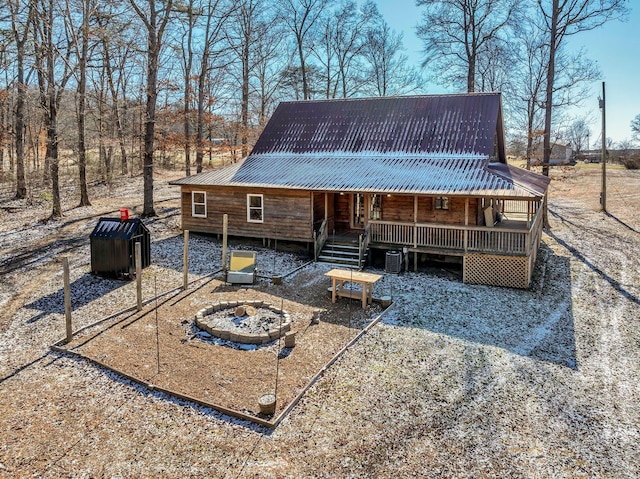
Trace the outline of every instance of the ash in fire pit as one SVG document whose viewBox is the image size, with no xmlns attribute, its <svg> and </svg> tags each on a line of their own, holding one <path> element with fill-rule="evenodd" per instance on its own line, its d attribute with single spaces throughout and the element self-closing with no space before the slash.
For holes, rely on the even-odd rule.
<svg viewBox="0 0 640 479">
<path fill-rule="evenodd" d="M 279 338 L 289 331 L 291 320 L 289 314 L 281 309 L 260 301 L 234 302 L 220 301 L 198 312 L 195 319 L 196 325 L 213 336 L 224 340 L 247 344 L 263 344 Z"/>
</svg>

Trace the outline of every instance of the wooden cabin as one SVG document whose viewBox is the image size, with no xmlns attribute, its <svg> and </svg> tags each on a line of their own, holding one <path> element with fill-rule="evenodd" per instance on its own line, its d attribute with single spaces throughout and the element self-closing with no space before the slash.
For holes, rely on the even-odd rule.
<svg viewBox="0 0 640 479">
<path fill-rule="evenodd" d="M 353 249 L 357 267 L 362 267 L 369 250 L 400 250 L 415 270 L 423 257 L 456 258 L 462 265 L 464 282 L 523 288 L 529 287 L 542 229 L 542 215 L 549 178 L 507 164 L 500 93 L 463 94 L 288 102 L 281 102 L 245 161 L 171 182 L 182 187 L 182 227 L 191 231 L 222 234 L 223 215 L 228 214 L 228 235 L 241 237 L 274 239 L 308 243 L 317 259 L 322 259 L 332 237 L 355 238 Z"/>
</svg>

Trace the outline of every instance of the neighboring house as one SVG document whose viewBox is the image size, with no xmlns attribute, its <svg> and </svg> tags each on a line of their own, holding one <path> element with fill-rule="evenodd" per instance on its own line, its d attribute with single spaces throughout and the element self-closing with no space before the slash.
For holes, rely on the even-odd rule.
<svg viewBox="0 0 640 479">
<path fill-rule="evenodd" d="M 570 163 L 574 158 L 574 152 L 570 144 L 565 144 L 555 143 L 551 145 L 551 152 L 549 164 L 553 166 L 566 165 Z M 533 166 L 537 166 L 542 165 L 544 150 L 543 144 L 541 141 L 536 147 L 533 154 L 531 164 Z"/>
<path fill-rule="evenodd" d="M 228 235 L 294 241 L 312 245 L 317 260 L 323 256 L 322 250 L 333 236 L 356 237 L 356 263 L 361 266 L 367 250 L 402 250 L 415 269 L 424 257 L 455 258 L 462 264 L 464 282 L 528 288 L 542 231 L 542 213 L 549 181 L 546 177 L 506 164 L 501 98 L 499 93 L 465 94 L 290 102 L 280 103 L 251 152 L 243 162 L 171 182 L 182 187 L 182 228 L 198 232 L 222 234 L 224 213 L 228 215 Z"/>
</svg>

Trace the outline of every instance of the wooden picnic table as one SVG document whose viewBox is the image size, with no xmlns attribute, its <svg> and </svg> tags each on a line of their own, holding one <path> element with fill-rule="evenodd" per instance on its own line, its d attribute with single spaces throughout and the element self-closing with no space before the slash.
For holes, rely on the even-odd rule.
<svg viewBox="0 0 640 479">
<path fill-rule="evenodd" d="M 358 299 L 361 298 L 362 302 L 362 308 L 365 309 L 367 304 L 372 302 L 372 298 L 373 284 L 381 278 L 381 275 L 349 270 L 334 269 L 324 274 L 332 279 L 332 303 L 336 303 L 336 296 Z M 344 288 L 344 282 L 359 283 L 362 287 L 362 291 L 353 291 Z"/>
</svg>

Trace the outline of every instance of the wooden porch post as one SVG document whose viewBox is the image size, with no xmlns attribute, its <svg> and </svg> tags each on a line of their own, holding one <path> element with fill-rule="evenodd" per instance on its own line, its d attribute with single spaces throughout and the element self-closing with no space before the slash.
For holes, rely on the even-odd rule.
<svg viewBox="0 0 640 479">
<path fill-rule="evenodd" d="M 417 229 L 418 215 L 418 196 L 414 194 L 414 235 L 413 233 L 414 239 L 414 250 L 413 254 L 414 258 L 414 272 L 417 272 L 418 262 L 418 258 L 416 249 L 417 249 L 417 236 L 418 227 Z"/>
<path fill-rule="evenodd" d="M 328 194 L 329 193 L 325 192 L 324 205 L 324 220 L 327 221 L 328 219 Z M 328 225 L 327 226 L 328 228 Z"/>
<path fill-rule="evenodd" d="M 418 196 L 414 194 L 414 216 L 413 214 L 414 220 L 414 232 L 413 236 L 414 242 L 414 248 L 417 248 L 417 233 L 418 211 Z"/>
<path fill-rule="evenodd" d="M 469 222 L 469 197 L 465 197 L 465 220 L 464 241 L 464 251 L 466 252 L 468 249 L 468 236 L 469 232 L 468 228 Z"/>
<path fill-rule="evenodd" d="M 371 194 L 365 194 L 363 195 L 364 203 L 363 225 L 366 231 L 366 229 L 371 211 Z"/>
</svg>

